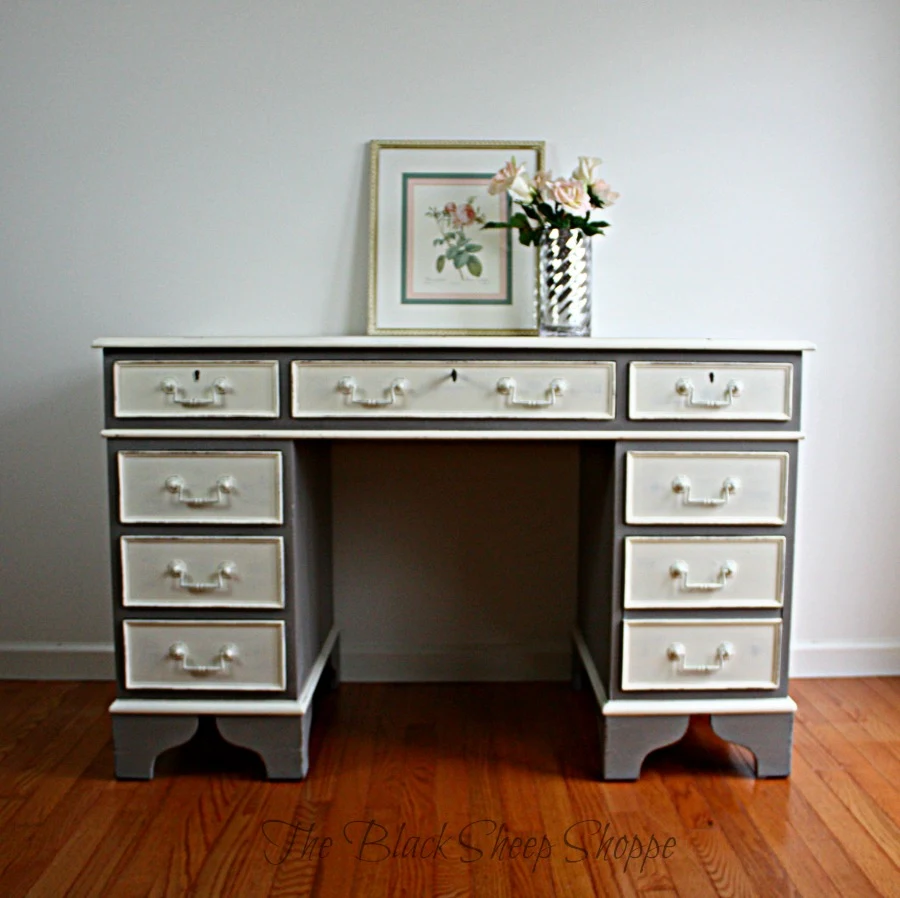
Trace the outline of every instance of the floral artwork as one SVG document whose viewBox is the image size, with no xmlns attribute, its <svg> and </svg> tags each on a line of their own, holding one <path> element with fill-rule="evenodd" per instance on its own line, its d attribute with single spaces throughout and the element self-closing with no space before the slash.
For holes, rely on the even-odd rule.
<svg viewBox="0 0 900 898">
<path fill-rule="evenodd" d="M 483 249 L 483 245 L 475 240 L 472 233 L 476 226 L 484 225 L 486 219 L 477 206 L 475 196 L 470 196 L 465 203 L 459 205 L 451 200 L 440 209 L 432 206 L 425 215 L 434 219 L 440 234 L 433 242 L 435 247 L 442 249 L 436 259 L 435 266 L 438 273 L 442 273 L 447 264 L 452 265 L 459 275 L 460 279 L 465 279 L 466 273 L 473 278 L 480 278 L 483 272 L 483 264 L 478 255 Z"/>
<path fill-rule="evenodd" d="M 513 155 L 531 171 L 544 169 L 544 143 L 537 140 L 372 140 L 369 155 L 369 260 L 367 332 L 371 334 L 537 335 L 536 260 L 533 250 L 520 245 L 510 229 L 484 229 L 487 222 L 507 222 L 516 207 L 508 191 L 488 191 L 495 173 Z"/>
<path fill-rule="evenodd" d="M 506 194 L 493 196 L 488 193 L 491 173 L 405 173 L 403 177 L 403 201 L 402 208 L 403 252 L 400 260 L 403 273 L 401 302 L 407 304 L 502 304 L 511 302 L 510 241 L 506 235 L 482 230 L 489 216 L 504 219 L 508 216 L 510 203 Z"/>
</svg>

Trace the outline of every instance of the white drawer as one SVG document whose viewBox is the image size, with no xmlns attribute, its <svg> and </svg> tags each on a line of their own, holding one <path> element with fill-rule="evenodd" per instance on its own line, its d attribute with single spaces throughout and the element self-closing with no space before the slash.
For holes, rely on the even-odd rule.
<svg viewBox="0 0 900 898">
<path fill-rule="evenodd" d="M 205 622 L 128 620 L 123 623 L 125 683 L 127 689 L 253 690 L 282 691 L 286 685 L 284 624 L 280 621 L 243 622 L 237 621 Z"/>
<path fill-rule="evenodd" d="M 391 362 L 295 361 L 292 365 L 293 417 L 370 417 L 611 419 L 615 413 L 615 365 L 611 362 Z"/>
<path fill-rule="evenodd" d="M 627 537 L 625 541 L 624 604 L 625 609 L 763 607 L 779 608 L 783 601 L 784 561 L 786 540 L 783 536 L 747 537 Z"/>
<path fill-rule="evenodd" d="M 700 363 L 632 362 L 629 368 L 629 418 L 634 419 L 672 419 L 788 421 L 791 417 L 792 383 L 793 367 L 790 363 L 716 363 L 705 365 Z"/>
<path fill-rule="evenodd" d="M 123 605 L 132 607 L 149 606 L 220 608 L 281 608 L 285 604 L 283 539 L 279 537 L 162 537 L 128 536 L 120 540 L 123 590 Z"/>
<path fill-rule="evenodd" d="M 788 477 L 788 452 L 724 452 L 633 451 L 626 454 L 626 522 L 633 524 L 763 524 L 784 525 L 787 515 Z"/>
<path fill-rule="evenodd" d="M 249 417 L 272 418 L 279 415 L 278 361 L 119 361 L 113 366 L 114 413 L 116 417 Z"/>
<path fill-rule="evenodd" d="M 622 691 L 647 690 L 691 690 L 774 689 L 778 687 L 780 674 L 781 620 L 680 620 L 668 619 L 624 622 L 622 665 Z"/>
<path fill-rule="evenodd" d="M 282 520 L 282 457 L 279 451 L 202 452 L 198 451 L 123 451 L 118 453 L 120 518 L 123 523 L 227 523 L 280 524 Z"/>
</svg>

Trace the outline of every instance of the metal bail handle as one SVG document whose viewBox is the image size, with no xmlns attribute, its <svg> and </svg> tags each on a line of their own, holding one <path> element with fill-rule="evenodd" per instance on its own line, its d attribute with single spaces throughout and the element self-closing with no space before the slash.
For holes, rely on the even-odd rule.
<svg viewBox="0 0 900 898">
<path fill-rule="evenodd" d="M 410 393 L 410 382 L 405 378 L 396 378 L 385 390 L 385 398 L 366 398 L 360 395 L 357 380 L 350 375 L 339 379 L 337 386 L 338 391 L 348 396 L 349 403 L 358 405 L 367 408 L 375 408 L 388 407 L 396 404 L 398 398 Z"/>
<path fill-rule="evenodd" d="M 721 670 L 726 662 L 735 656 L 735 646 L 730 641 L 723 641 L 716 649 L 716 660 L 713 664 L 705 665 L 696 665 L 690 666 L 685 664 L 686 649 L 682 643 L 673 643 L 666 650 L 668 660 L 676 664 L 676 673 L 681 674 L 710 674 Z"/>
<path fill-rule="evenodd" d="M 233 492 L 237 486 L 235 480 L 230 474 L 219 478 L 213 488 L 214 495 L 207 497 L 194 497 L 189 495 L 189 491 L 183 478 L 178 475 L 173 475 L 166 479 L 165 484 L 166 490 L 174 494 L 177 501 L 188 507 L 207 507 L 225 503 L 227 495 Z"/>
<path fill-rule="evenodd" d="M 161 391 L 172 398 L 172 402 L 187 408 L 215 406 L 221 404 L 220 400 L 225 394 L 233 392 L 233 388 L 229 381 L 223 377 L 217 378 L 210 387 L 205 388 L 200 396 L 189 396 L 186 389 L 180 385 L 174 377 L 166 377 L 160 384 Z"/>
<path fill-rule="evenodd" d="M 505 377 L 498 380 L 496 388 L 498 393 L 507 396 L 507 405 L 529 408 L 546 408 L 555 405 L 557 398 L 563 396 L 569 388 L 565 380 L 558 378 L 552 380 L 545 391 L 546 399 L 518 399 L 516 381 L 511 377 Z"/>
<path fill-rule="evenodd" d="M 188 573 L 186 561 L 175 559 L 168 564 L 166 572 L 170 577 L 177 578 L 177 588 L 191 593 L 201 593 L 217 591 L 226 589 L 225 580 L 235 578 L 237 574 L 237 565 L 231 561 L 227 561 L 220 563 L 213 575 L 214 579 L 207 581 L 194 581 Z"/>
<path fill-rule="evenodd" d="M 233 643 L 226 644 L 221 647 L 212 664 L 206 665 L 195 665 L 189 659 L 189 649 L 186 643 L 178 642 L 171 645 L 168 651 L 167 657 L 172 660 L 180 662 L 181 669 L 185 672 L 200 676 L 208 675 L 225 671 L 229 665 L 235 662 L 238 656 L 238 649 Z"/>
<path fill-rule="evenodd" d="M 731 495 L 733 495 L 740 486 L 740 482 L 737 478 L 727 477 L 723 482 L 719 497 L 712 498 L 708 497 L 691 498 L 691 480 L 686 476 L 682 475 L 675 478 L 672 482 L 672 492 L 682 495 L 684 505 L 709 507 L 716 506 L 723 506 L 727 504 Z"/>
<path fill-rule="evenodd" d="M 720 566 L 718 578 L 715 582 L 696 582 L 692 583 L 688 581 L 689 567 L 687 562 L 680 560 L 671 565 L 669 571 L 673 579 L 680 579 L 679 589 L 684 592 L 708 592 L 722 590 L 726 585 L 726 581 L 737 572 L 737 564 L 733 561 L 727 561 Z"/>
<path fill-rule="evenodd" d="M 735 398 L 741 395 L 743 388 L 743 383 L 734 380 L 729 381 L 724 390 L 724 399 L 696 399 L 694 395 L 695 388 L 691 381 L 685 378 L 681 378 L 676 381 L 675 390 L 678 395 L 685 397 L 685 403 L 686 407 L 705 408 L 724 408 L 732 406 Z"/>
</svg>

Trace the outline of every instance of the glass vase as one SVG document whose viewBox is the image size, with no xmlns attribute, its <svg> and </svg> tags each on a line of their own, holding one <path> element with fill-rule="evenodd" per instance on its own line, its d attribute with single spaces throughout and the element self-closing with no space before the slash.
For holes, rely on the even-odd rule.
<svg viewBox="0 0 900 898">
<path fill-rule="evenodd" d="M 538 304 L 539 334 L 549 336 L 590 336 L 591 324 L 591 237 L 577 229 L 552 228 L 542 232 L 539 242 L 539 300 Z"/>
</svg>

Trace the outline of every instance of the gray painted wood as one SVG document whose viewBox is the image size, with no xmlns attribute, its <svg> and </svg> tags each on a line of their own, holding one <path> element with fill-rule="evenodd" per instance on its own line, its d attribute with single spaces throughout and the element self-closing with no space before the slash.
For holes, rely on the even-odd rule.
<svg viewBox="0 0 900 898">
<path fill-rule="evenodd" d="M 755 756 L 757 778 L 788 777 L 791 771 L 793 725 L 794 715 L 790 713 L 780 714 L 720 714 L 710 716 L 712 729 L 724 740 L 737 743 L 749 749 Z"/>
<path fill-rule="evenodd" d="M 599 723 L 602 764 L 601 777 L 605 780 L 637 780 L 643 761 L 651 751 L 678 741 L 685 735 L 690 719 L 689 715 L 670 715 L 665 716 L 631 717 L 601 717 Z"/>
<path fill-rule="evenodd" d="M 222 737 L 231 743 L 254 751 L 264 762 L 268 779 L 300 780 L 306 777 L 309 767 L 309 746 L 312 718 L 312 707 L 307 713 L 299 716 L 220 716 L 216 718 L 216 725 Z"/>
<path fill-rule="evenodd" d="M 188 742 L 198 730 L 198 717 L 194 715 L 132 715 L 112 714 L 112 723 L 116 777 L 122 779 L 153 779 L 156 758 L 166 750 Z"/>
</svg>

